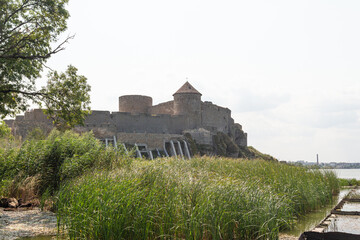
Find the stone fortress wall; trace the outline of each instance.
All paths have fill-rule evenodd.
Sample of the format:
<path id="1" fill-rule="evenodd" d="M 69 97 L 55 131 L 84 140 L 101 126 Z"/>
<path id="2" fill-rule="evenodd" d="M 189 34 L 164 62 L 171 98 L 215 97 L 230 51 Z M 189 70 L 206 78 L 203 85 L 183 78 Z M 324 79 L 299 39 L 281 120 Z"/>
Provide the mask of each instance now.
<path id="1" fill-rule="evenodd" d="M 52 123 L 46 116 L 43 112 L 42 109 L 32 109 L 34 110 L 26 111 L 24 115 L 17 115 L 15 119 L 8 120 L 4 120 L 5 123 L 11 128 L 14 135 L 20 136 L 23 138 L 25 138 L 27 134 L 31 131 L 36 128 L 40 128 L 44 130 L 46 132 L 50 132 L 53 127 Z"/>
<path id="2" fill-rule="evenodd" d="M 174 100 L 166 102 L 153 106 L 151 97 L 139 95 L 128 95 L 119 97 L 119 112 L 99 111 L 93 111 L 85 120 L 84 126 L 78 126 L 74 129 L 79 132 L 83 132 L 92 130 L 97 138 L 103 139 L 115 136 L 122 142 L 133 144 L 141 140 L 150 146 L 160 148 L 164 144 L 161 142 L 173 139 L 181 139 L 184 133 L 189 133 L 196 142 L 201 143 L 212 144 L 212 137 L 219 132 L 226 134 L 230 138 L 239 146 L 247 146 L 247 135 L 242 129 L 241 125 L 234 122 L 231 116 L 231 111 L 227 108 L 221 107 L 207 101 L 201 102 L 201 94 L 187 82 L 174 94 Z M 6 123 L 12 128 L 14 133 L 25 138 L 27 133 L 36 127 L 39 127 L 47 131 L 51 130 L 53 126 L 43 113 L 41 109 L 36 109 L 26 112 L 24 116 L 17 116 L 15 120 L 6 120 Z"/>
<path id="3" fill-rule="evenodd" d="M 150 112 L 148 113 L 153 114 L 165 114 L 172 115 L 174 111 L 174 101 L 168 101 L 168 102 L 157 104 L 159 105 L 152 106 L 149 110 Z"/>
<path id="4" fill-rule="evenodd" d="M 147 96 L 137 95 L 127 95 L 119 97 L 119 112 L 138 113 L 149 113 L 149 110 L 152 106 L 152 98 Z"/>

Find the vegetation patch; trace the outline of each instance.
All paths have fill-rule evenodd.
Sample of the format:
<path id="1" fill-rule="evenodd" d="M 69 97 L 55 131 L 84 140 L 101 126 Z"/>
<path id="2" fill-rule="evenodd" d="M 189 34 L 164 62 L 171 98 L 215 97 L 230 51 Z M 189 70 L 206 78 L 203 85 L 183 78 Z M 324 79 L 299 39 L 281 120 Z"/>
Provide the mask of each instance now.
<path id="1" fill-rule="evenodd" d="M 21 198 L 29 198 L 31 194 L 34 197 L 39 197 L 45 193 L 52 195 L 57 191 L 63 182 L 68 181 L 94 169 L 101 170 L 109 170 L 122 164 L 122 161 L 129 161 L 123 151 L 115 151 L 111 148 L 107 148 L 90 133 L 80 135 L 70 131 L 62 132 L 55 130 L 45 139 L 40 141 L 36 138 L 27 140 L 20 145 L 14 145 L 14 140 L 9 138 L 4 140 L 2 148 L 0 148 L 0 178 L 1 182 L 0 187 L 0 195 Z"/>
<path id="2" fill-rule="evenodd" d="M 46 138 L 38 137 L 30 138 L 21 145 L 11 136 L 2 139 L 0 150 L 0 194 L 9 197 L 25 198 L 38 197 L 43 205 L 54 203 L 53 209 L 57 214 L 59 227 L 63 229 L 71 239 L 154 239 L 158 238 L 181 239 L 277 239 L 279 230 L 288 228 L 297 216 L 323 205 L 331 200 L 332 194 L 340 188 L 334 172 L 323 172 L 261 159 L 241 159 L 214 157 L 195 157 L 190 160 L 163 158 L 151 161 L 132 158 L 120 149 L 107 148 L 90 133 L 79 135 L 70 131 L 60 132 L 55 130 Z"/>
<path id="3" fill-rule="evenodd" d="M 337 177 L 330 172 L 324 174 L 319 171 L 308 171 L 303 168 L 260 160 L 245 160 L 202 157 L 186 161 L 173 159 L 159 159 L 152 161 L 136 160 L 129 166 L 110 171 L 101 171 L 96 174 L 84 175 L 75 181 L 69 182 L 61 188 L 57 196 L 57 207 L 59 223 L 63 228 L 68 230 L 71 239 L 145 239 L 166 238 L 197 239 L 277 239 L 279 230 L 288 228 L 296 216 L 316 208 L 330 201 L 333 192 L 338 190 Z"/>
<path id="4" fill-rule="evenodd" d="M 342 186 L 360 186 L 360 180 L 358 180 L 354 178 L 352 179 L 339 179 L 339 184 Z"/>

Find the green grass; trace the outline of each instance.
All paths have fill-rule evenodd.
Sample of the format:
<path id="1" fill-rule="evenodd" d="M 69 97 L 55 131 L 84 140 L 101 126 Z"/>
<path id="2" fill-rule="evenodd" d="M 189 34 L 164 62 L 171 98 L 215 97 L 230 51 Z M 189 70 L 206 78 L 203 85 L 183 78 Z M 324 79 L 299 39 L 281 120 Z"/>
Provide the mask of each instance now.
<path id="1" fill-rule="evenodd" d="M 157 159 L 153 161 L 135 159 L 128 156 L 120 149 L 106 148 L 90 133 L 79 135 L 72 132 L 62 132 L 54 131 L 46 138 L 40 137 L 30 138 L 22 144 L 9 137 L 0 139 L 0 195 L 27 198 L 37 196 L 45 203 L 49 198 L 56 200 L 54 208 L 57 212 L 59 228 L 63 228 L 71 239 L 246 239 L 277 239 L 279 231 L 290 227 L 296 217 L 321 206 L 330 201 L 333 193 L 339 190 L 338 180 L 333 172 L 322 172 L 279 163 L 275 161 L 253 160 L 206 157 L 196 157 L 190 160 L 178 160 L 170 158 Z"/>
<path id="2" fill-rule="evenodd" d="M 340 177 L 339 182 L 339 184 L 342 186 L 360 186 L 360 180 L 354 179 L 356 178 L 350 179 L 341 179 Z"/>
<path id="3" fill-rule="evenodd" d="M 87 175 L 62 187 L 58 194 L 57 207 L 59 224 L 67 229 L 71 239 L 153 239 L 157 238 L 204 239 L 276 239 L 280 229 L 288 228 L 296 216 L 330 201 L 333 191 L 338 190 L 336 178 L 331 172 L 323 174 L 319 171 L 309 171 L 303 168 L 258 160 L 242 160 L 211 158 L 196 158 L 188 161 L 169 159 L 160 159 L 153 161 L 134 161 L 130 166 L 111 171 Z"/>
<path id="4" fill-rule="evenodd" d="M 23 197 L 21 189 L 29 179 L 33 179 L 31 189 L 33 189 L 33 195 L 40 197 L 44 193 L 52 195 L 57 191 L 62 183 L 82 175 L 95 169 L 100 170 L 110 170 L 131 162 L 133 160 L 125 154 L 121 149 L 115 150 L 111 148 L 107 148 L 90 133 L 80 135 L 70 131 L 64 132 L 63 133 L 55 130 L 45 139 L 29 139 L 19 145 L 13 146 L 11 139 L 0 139 L 4 142 L 0 146 L 0 195 L 16 197 Z"/>

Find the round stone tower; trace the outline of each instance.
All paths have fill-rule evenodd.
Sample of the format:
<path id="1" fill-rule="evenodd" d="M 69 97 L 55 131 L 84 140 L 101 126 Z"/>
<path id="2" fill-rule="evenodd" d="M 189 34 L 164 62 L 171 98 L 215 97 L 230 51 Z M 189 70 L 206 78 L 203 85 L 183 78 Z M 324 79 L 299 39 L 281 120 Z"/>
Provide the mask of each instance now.
<path id="1" fill-rule="evenodd" d="M 119 99 L 119 112 L 128 112 L 133 114 L 138 113 L 148 113 L 150 108 L 152 107 L 152 98 L 148 96 L 136 95 L 126 95 L 124 96 L 120 96 Z"/>
<path id="2" fill-rule="evenodd" d="M 196 128 L 200 126 L 201 122 L 201 96 L 202 94 L 195 89 L 189 82 L 186 82 L 178 91 L 173 94 L 174 98 L 174 115 L 184 115 L 189 117 L 189 128 Z"/>

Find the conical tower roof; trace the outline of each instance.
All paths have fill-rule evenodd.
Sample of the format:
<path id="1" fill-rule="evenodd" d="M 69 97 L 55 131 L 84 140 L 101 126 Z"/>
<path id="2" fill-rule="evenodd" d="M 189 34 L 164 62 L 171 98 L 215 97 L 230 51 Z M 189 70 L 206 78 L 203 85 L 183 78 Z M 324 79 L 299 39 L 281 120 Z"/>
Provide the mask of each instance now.
<path id="1" fill-rule="evenodd" d="M 176 91 L 173 95 L 178 94 L 190 94 L 188 93 L 192 94 L 196 94 L 203 95 L 198 91 L 187 81 L 180 89 Z"/>

